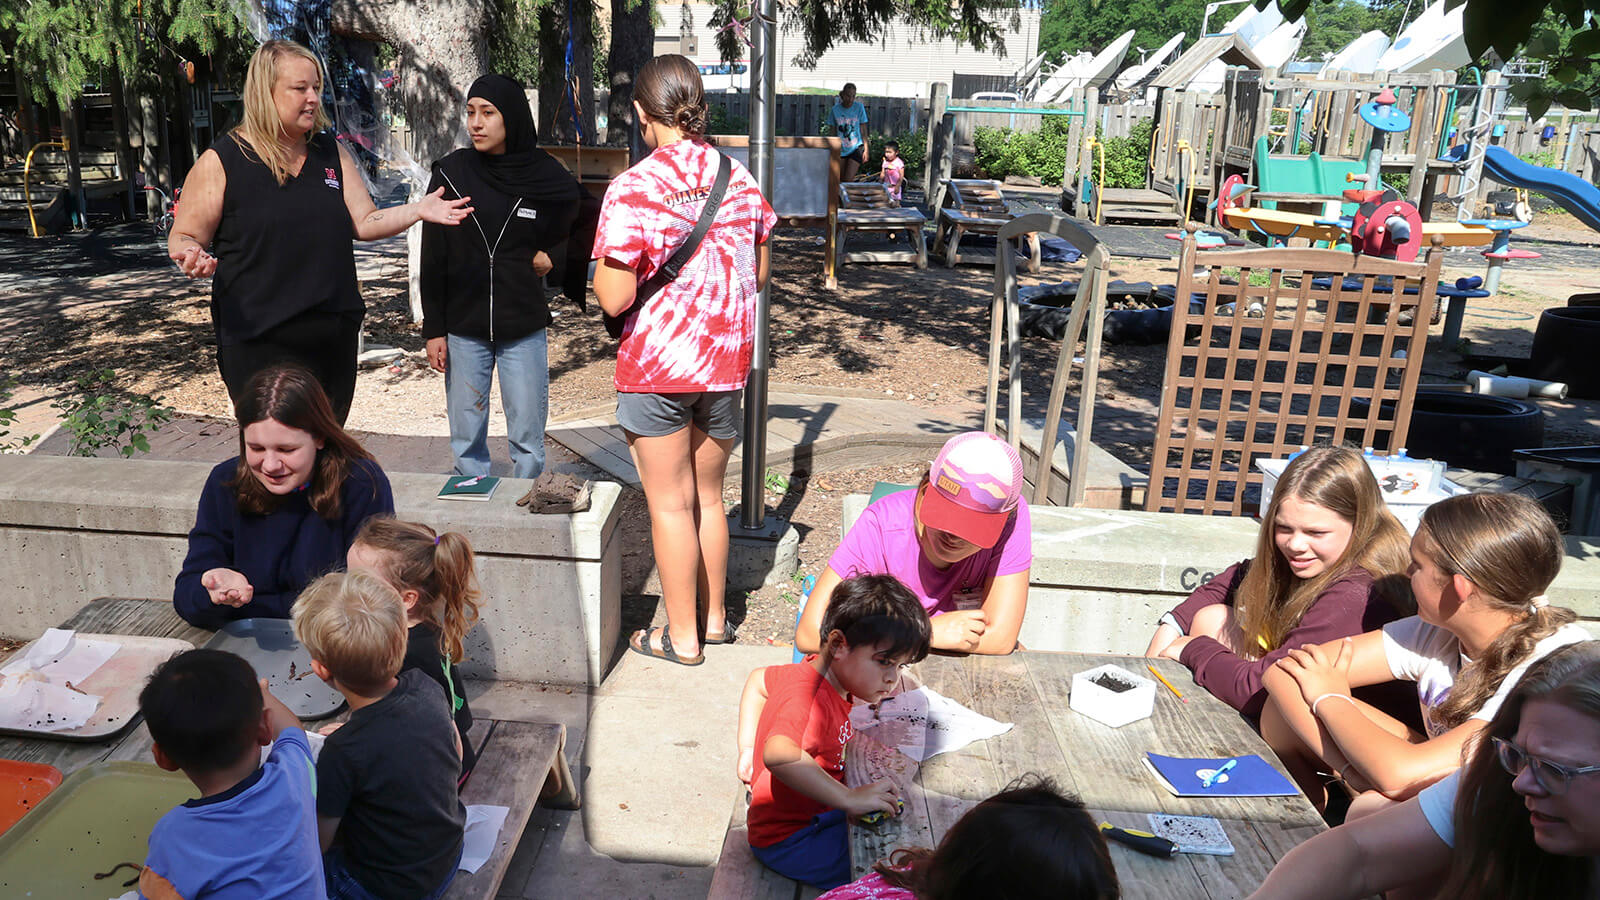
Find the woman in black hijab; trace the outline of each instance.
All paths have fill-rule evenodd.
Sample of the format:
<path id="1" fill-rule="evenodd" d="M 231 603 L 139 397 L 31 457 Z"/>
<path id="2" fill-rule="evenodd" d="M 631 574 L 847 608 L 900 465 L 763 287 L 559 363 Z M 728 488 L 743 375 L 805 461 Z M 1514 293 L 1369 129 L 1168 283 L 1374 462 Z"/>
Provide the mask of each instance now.
<path id="1" fill-rule="evenodd" d="M 490 73 L 478 79 L 469 90 L 466 113 L 472 147 L 458 150 L 436 162 L 428 191 L 444 188 L 446 197 L 471 197 L 475 211 L 456 229 L 427 225 L 423 229 L 421 284 L 424 334 L 430 366 L 446 375 L 447 406 L 455 474 L 488 475 L 491 462 L 486 440 L 491 380 L 498 365 L 514 477 L 536 478 L 544 467 L 544 430 L 548 409 L 548 366 L 546 330 L 551 318 L 541 279 L 558 262 L 563 264 L 567 294 L 582 302 L 587 266 L 564 266 L 570 254 L 587 261 L 590 247 L 567 246 L 577 230 L 586 192 L 558 161 L 537 147 L 537 133 L 522 86 L 510 78 Z"/>

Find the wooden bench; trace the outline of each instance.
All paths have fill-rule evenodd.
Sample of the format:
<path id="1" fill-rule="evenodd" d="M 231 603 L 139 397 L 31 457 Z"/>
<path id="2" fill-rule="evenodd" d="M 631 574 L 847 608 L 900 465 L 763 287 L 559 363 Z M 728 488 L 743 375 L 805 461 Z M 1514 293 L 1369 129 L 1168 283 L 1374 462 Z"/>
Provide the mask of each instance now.
<path id="1" fill-rule="evenodd" d="M 748 842 L 746 819 L 748 804 L 748 791 L 741 791 L 735 802 L 728 829 L 714 872 L 707 900 L 812 900 L 823 892 L 818 889 L 786 878 L 769 869 L 753 856 Z"/>
<path id="2" fill-rule="evenodd" d="M 938 219 L 935 238 L 935 253 L 944 252 L 947 267 L 952 268 L 960 262 L 959 243 L 965 233 L 997 235 L 1000 229 L 1016 217 L 1007 206 L 998 181 L 975 179 L 950 179 L 941 187 L 937 209 Z M 1025 243 L 1029 253 L 1028 272 L 1037 274 L 1041 269 L 1041 249 L 1037 234 L 1030 232 L 1018 237 L 1019 242 Z M 998 245 L 995 252 L 1002 252 Z"/>
<path id="3" fill-rule="evenodd" d="M 500 830 L 498 840 L 490 859 L 474 873 L 458 872 L 445 896 L 449 900 L 495 898 L 536 802 L 562 809 L 578 809 L 580 798 L 564 754 L 565 725 L 497 720 L 477 720 L 470 735 L 480 757 L 460 797 L 465 805 L 499 805 L 510 809 Z"/>
<path id="4" fill-rule="evenodd" d="M 913 262 L 919 270 L 927 268 L 927 253 L 923 228 L 927 218 L 915 207 L 902 207 L 890 196 L 882 182 L 850 182 L 839 185 L 840 207 L 836 215 L 835 232 L 836 268 L 842 268 L 846 262 Z M 904 231 L 909 242 L 909 250 L 846 252 L 846 237 L 851 230 L 885 232 L 892 235 Z"/>

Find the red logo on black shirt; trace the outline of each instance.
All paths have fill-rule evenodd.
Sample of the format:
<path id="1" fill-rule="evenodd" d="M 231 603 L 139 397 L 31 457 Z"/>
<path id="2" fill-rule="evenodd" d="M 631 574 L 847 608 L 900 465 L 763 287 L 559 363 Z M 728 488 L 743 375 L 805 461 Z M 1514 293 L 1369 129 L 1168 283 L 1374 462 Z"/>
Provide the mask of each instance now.
<path id="1" fill-rule="evenodd" d="M 330 187 L 336 189 L 340 189 L 340 182 L 336 170 L 332 168 L 325 168 L 325 184 Z"/>

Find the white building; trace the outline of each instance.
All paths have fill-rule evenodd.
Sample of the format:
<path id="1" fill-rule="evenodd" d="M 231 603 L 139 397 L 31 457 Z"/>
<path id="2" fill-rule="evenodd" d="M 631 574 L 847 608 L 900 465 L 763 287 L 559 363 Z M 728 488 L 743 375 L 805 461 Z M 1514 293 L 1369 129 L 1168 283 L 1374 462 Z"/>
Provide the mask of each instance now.
<path id="1" fill-rule="evenodd" d="M 1038 54 L 1040 9 L 1033 8 L 1002 12 L 1001 26 L 1005 47 L 1004 55 L 994 49 L 979 51 L 950 39 L 933 39 L 920 35 L 914 23 L 897 21 L 890 24 L 878 40 L 871 42 L 839 41 L 808 70 L 792 62 L 803 44 L 802 33 L 783 24 L 782 12 L 777 37 L 777 91 L 793 92 L 808 88 L 839 89 L 847 82 L 854 82 L 861 94 L 907 97 L 927 97 L 933 82 L 951 83 L 954 74 L 1009 76 Z M 660 2 L 657 7 L 659 18 L 656 34 L 656 53 L 682 52 L 702 66 L 708 90 L 748 89 L 748 51 L 739 61 L 745 71 L 719 75 L 711 68 L 724 65 L 717 52 L 716 34 L 709 24 L 714 7 L 706 4 Z M 680 31 L 686 14 L 692 24 L 690 40 L 681 44 Z"/>

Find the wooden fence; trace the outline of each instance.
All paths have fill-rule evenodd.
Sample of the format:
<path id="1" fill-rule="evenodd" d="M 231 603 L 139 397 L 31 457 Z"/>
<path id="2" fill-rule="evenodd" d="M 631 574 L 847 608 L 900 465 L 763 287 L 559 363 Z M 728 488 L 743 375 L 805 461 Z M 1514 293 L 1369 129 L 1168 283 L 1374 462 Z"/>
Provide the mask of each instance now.
<path id="1" fill-rule="evenodd" d="M 837 98 L 834 94 L 778 94 L 775 99 L 774 126 L 776 136 L 794 136 L 819 135 Z M 867 111 L 869 135 L 893 138 L 912 133 L 927 124 L 927 100 L 917 98 L 876 97 L 860 96 L 859 100 Z M 707 93 L 707 100 L 713 110 L 721 109 L 729 119 L 749 120 L 751 102 L 748 93 Z"/>

